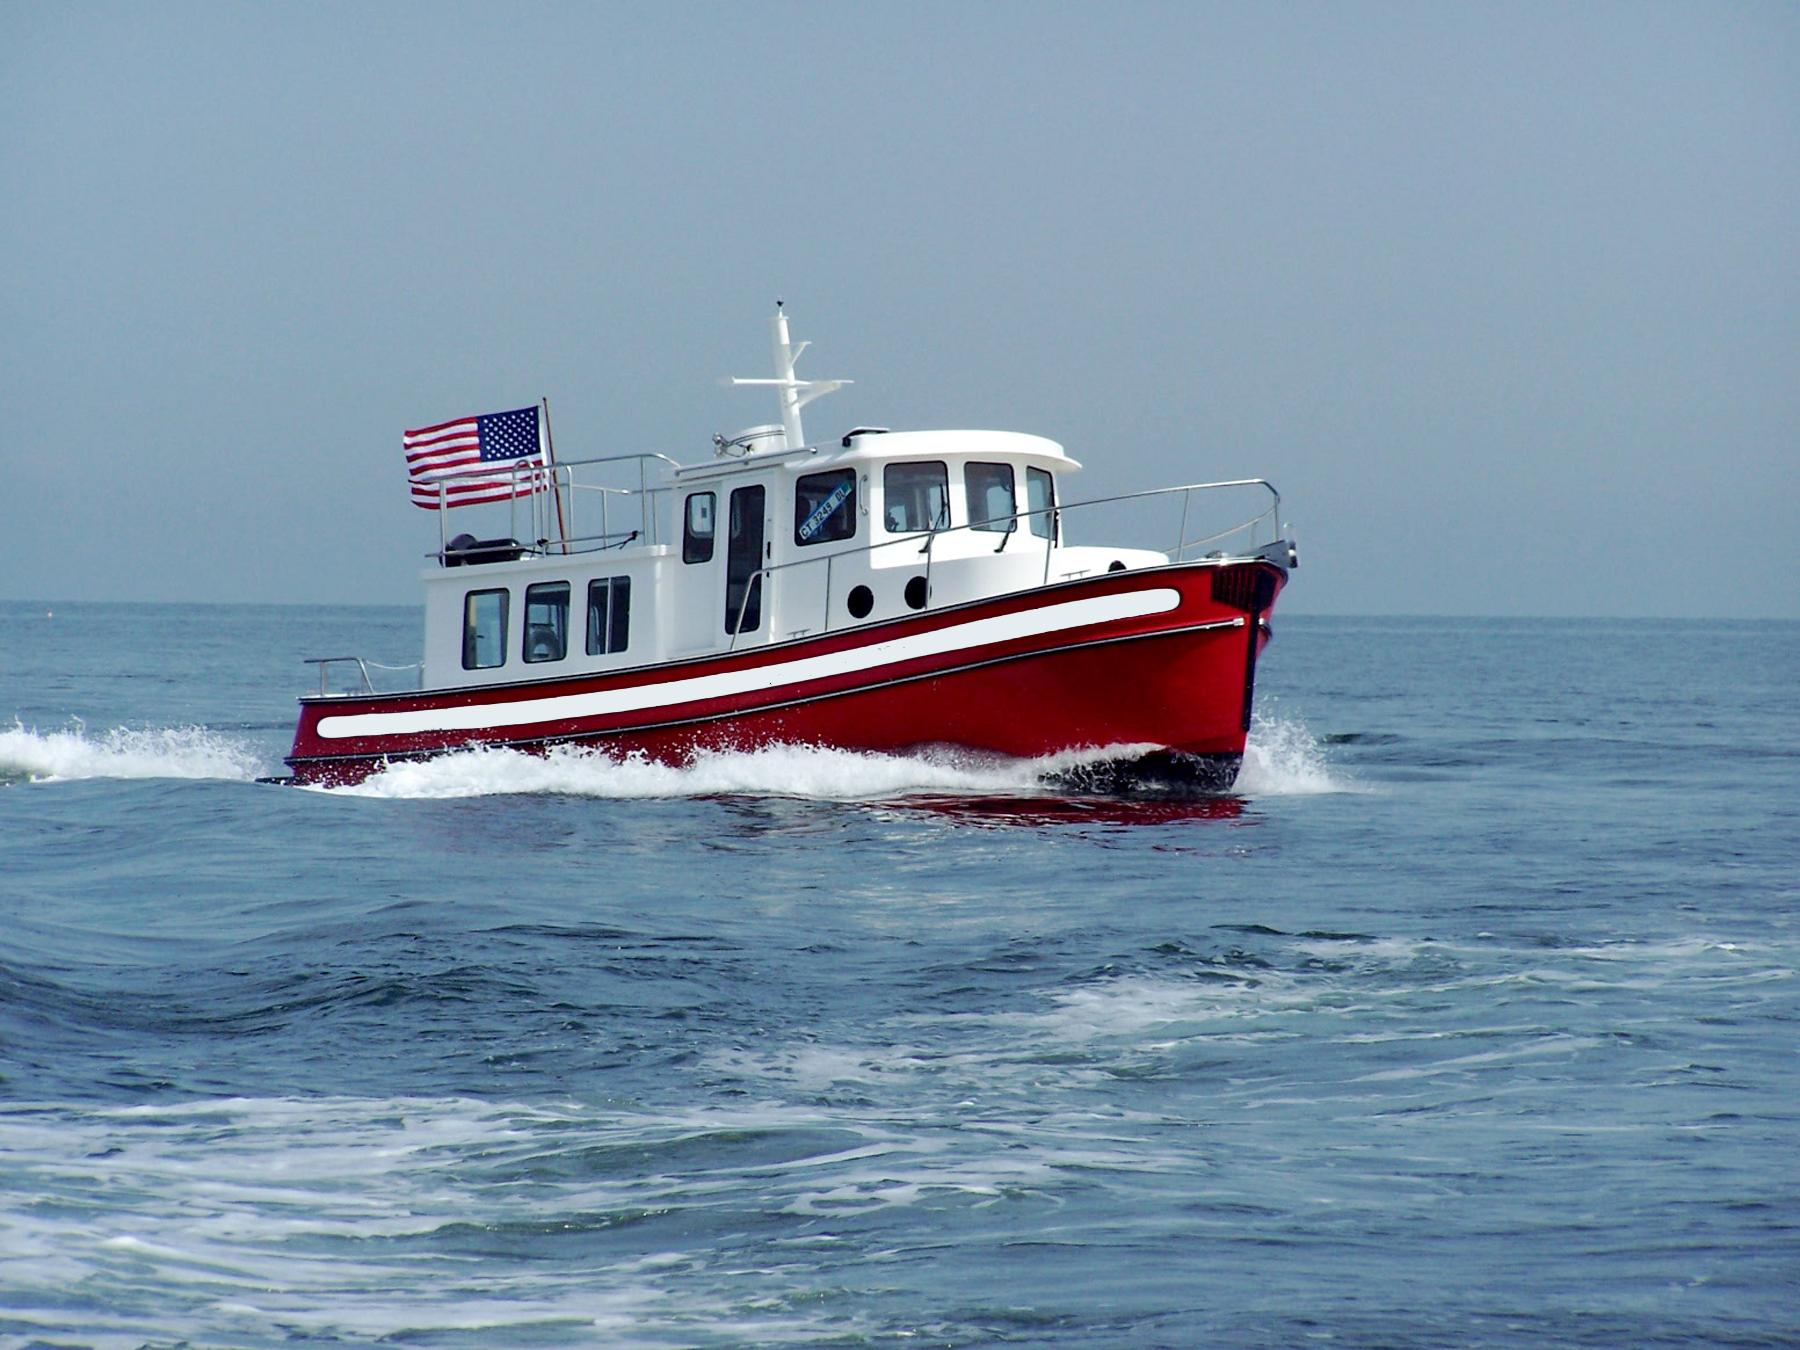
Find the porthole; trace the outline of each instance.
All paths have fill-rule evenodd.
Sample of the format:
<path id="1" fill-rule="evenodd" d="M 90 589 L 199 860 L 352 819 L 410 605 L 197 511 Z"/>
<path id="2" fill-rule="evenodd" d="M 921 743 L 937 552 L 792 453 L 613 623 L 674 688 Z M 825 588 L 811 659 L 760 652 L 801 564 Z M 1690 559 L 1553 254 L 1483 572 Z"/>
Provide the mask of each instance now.
<path id="1" fill-rule="evenodd" d="M 850 614 L 857 619 L 863 619 L 872 611 L 874 600 L 872 590 L 867 585 L 857 585 L 850 592 L 847 598 L 847 607 Z"/>
<path id="2" fill-rule="evenodd" d="M 910 608 L 917 610 L 924 608 L 928 598 L 928 590 L 926 578 L 920 574 L 909 579 L 904 589 L 904 599 Z"/>
<path id="3" fill-rule="evenodd" d="M 1122 560 L 1114 560 L 1107 569 L 1109 573 L 1114 573 L 1127 570 L 1127 566 Z"/>

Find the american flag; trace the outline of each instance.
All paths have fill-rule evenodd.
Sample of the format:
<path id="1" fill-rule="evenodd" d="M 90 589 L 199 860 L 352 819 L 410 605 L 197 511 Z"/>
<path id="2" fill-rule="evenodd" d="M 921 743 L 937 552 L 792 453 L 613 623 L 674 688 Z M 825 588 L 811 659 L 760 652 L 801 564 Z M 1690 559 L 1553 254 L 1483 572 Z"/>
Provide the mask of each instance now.
<path id="1" fill-rule="evenodd" d="M 443 505 L 451 507 L 528 495 L 543 484 L 540 473 L 513 471 L 543 466 L 537 406 L 465 418 L 402 433 L 413 504 L 427 510 L 440 507 L 440 483 Z M 499 470 L 493 477 L 478 472 L 483 466 L 493 464 Z"/>

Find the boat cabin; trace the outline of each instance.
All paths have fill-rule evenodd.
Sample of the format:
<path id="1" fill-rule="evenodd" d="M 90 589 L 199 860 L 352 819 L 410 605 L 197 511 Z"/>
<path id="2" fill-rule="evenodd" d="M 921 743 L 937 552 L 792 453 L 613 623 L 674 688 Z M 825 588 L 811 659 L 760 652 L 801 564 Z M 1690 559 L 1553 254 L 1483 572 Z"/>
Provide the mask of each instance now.
<path id="1" fill-rule="evenodd" d="M 1160 552 L 1063 546 L 1058 505 L 1060 483 L 1079 467 L 1057 443 L 1037 436 L 994 431 L 853 432 L 830 444 L 789 451 L 766 429 L 758 429 L 762 447 L 683 468 L 660 463 L 664 482 L 638 489 L 602 489 L 608 517 L 598 536 L 556 537 L 554 528 L 537 544 L 457 538 L 445 544 L 423 576 L 426 596 L 424 686 L 437 688 L 564 676 L 667 661 L 810 636 L 1085 575 L 1090 571 L 1167 562 Z M 621 534 L 609 527 L 623 512 L 633 525 Z"/>
<path id="2" fill-rule="evenodd" d="M 654 454 L 532 466 L 511 502 L 512 528 L 501 539 L 443 538 L 423 576 L 426 603 L 422 687 L 449 688 L 585 675 L 798 639 L 1119 568 L 1167 563 L 1168 555 L 1147 550 L 1070 547 L 1063 542 L 1060 495 L 1065 478 L 1080 467 L 1056 441 L 1002 431 L 891 431 L 862 426 L 824 444 L 806 445 L 798 411 L 845 382 L 796 379 L 793 364 L 806 344 L 790 344 L 785 315 L 778 308 L 774 337 L 777 378 L 733 381 L 776 388 L 784 421 L 714 441 L 713 459 L 687 466 Z M 583 534 L 597 510 L 598 529 Z"/>

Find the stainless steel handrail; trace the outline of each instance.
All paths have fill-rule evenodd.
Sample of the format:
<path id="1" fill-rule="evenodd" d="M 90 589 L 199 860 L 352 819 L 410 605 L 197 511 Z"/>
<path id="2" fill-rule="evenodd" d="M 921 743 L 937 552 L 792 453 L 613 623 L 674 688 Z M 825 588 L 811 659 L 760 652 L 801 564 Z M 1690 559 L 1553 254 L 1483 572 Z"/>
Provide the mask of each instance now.
<path id="1" fill-rule="evenodd" d="M 598 540 L 599 550 L 614 546 L 610 541 L 632 536 L 610 530 L 608 497 L 637 495 L 641 500 L 638 536 L 653 544 L 660 543 L 658 497 L 678 491 L 678 484 L 648 485 L 647 467 L 654 461 L 680 471 L 680 463 L 662 452 L 641 452 L 558 462 L 553 465 L 477 466 L 437 478 L 441 536 L 445 535 L 446 488 L 459 480 L 506 475 L 513 480 L 516 494 L 509 500 L 513 514 L 509 538 L 517 536 L 516 510 L 521 494 L 531 497 L 534 513 L 549 510 L 550 488 L 560 484 L 569 488 L 570 519 L 552 534 L 547 517 L 532 542 L 518 544 L 522 552 L 541 556 L 554 544 L 566 552 L 571 544 Z M 824 555 L 827 559 L 852 556 L 924 537 L 928 577 L 937 537 L 968 532 L 995 532 L 1004 535 L 996 552 L 1004 550 L 1021 521 L 1048 514 L 1052 520 L 1045 562 L 1046 581 L 1062 512 L 1182 494 L 1183 506 L 1177 541 L 1169 556 L 1181 562 L 1189 550 L 1251 528 L 1266 518 L 1272 522 L 1272 541 L 1280 533 L 1280 494 L 1272 483 L 1262 477 L 1184 484 L 1043 507 L 963 525 L 908 534 Z M 1194 492 L 1259 487 L 1271 494 L 1270 508 L 1238 524 L 1190 542 L 1185 536 Z M 630 463 L 638 465 L 640 484 L 637 490 L 574 481 L 573 469 Z M 577 492 L 599 493 L 601 501 L 601 529 L 598 535 L 580 535 L 573 517 Z M 813 563 L 819 558 L 804 558 L 759 569 L 757 575 Z M 549 484 L 531 482 L 527 493 L 517 494 L 521 479 L 547 478 Z M 443 536 L 436 556 L 443 561 L 449 545 Z M 813 451 L 814 447 L 800 447 L 788 454 Z M 1008 528 L 994 531 L 999 522 Z"/>
<path id="2" fill-rule="evenodd" d="M 402 665 L 387 665 L 355 656 L 339 656 L 327 658 L 303 658 L 301 663 L 319 666 L 319 695 L 323 697 L 329 695 L 328 680 L 329 667 L 335 664 L 348 663 L 354 664 L 358 669 L 364 692 L 371 694 L 382 692 L 375 689 L 369 674 L 370 666 L 378 670 L 395 671 L 411 670 L 422 672 L 422 663 L 410 663 Z"/>
<path id="3" fill-rule="evenodd" d="M 658 452 L 636 452 L 627 454 L 593 457 L 584 459 L 556 461 L 555 467 L 564 468 L 586 467 L 601 464 L 639 461 L 659 460 L 678 470 L 683 466 L 669 455 Z"/>
<path id="4" fill-rule="evenodd" d="M 1019 529 L 1018 522 L 1042 516 L 1051 519 L 1050 529 L 1043 538 L 1045 545 L 1044 581 L 1047 585 L 1051 561 L 1058 542 L 1060 515 L 1086 508 L 1184 494 L 1182 537 L 1169 555 L 1171 562 L 1181 562 L 1186 551 L 1254 527 L 1266 518 L 1273 524 L 1271 543 L 1280 538 L 1280 493 L 1268 480 L 1256 478 L 1179 485 L 1049 506 L 984 519 L 979 525 L 972 523 L 905 534 L 859 546 L 763 566 L 749 576 L 727 649 L 733 651 L 753 585 L 776 572 L 824 563 L 827 568 L 824 632 L 829 632 L 831 563 L 837 558 L 847 558 L 925 540 L 927 596 L 935 553 L 935 542 L 942 537 L 964 533 L 1002 533 L 1009 537 Z M 1193 492 L 1259 486 L 1271 495 L 1270 507 L 1237 525 L 1193 541 L 1184 539 L 1189 500 Z M 1000 522 L 1008 527 L 1003 531 L 992 528 Z"/>
<path id="5" fill-rule="evenodd" d="M 744 616 L 747 610 L 748 603 L 753 593 L 757 593 L 762 579 L 768 574 L 780 568 L 795 564 L 783 564 L 770 567 L 760 568 L 747 579 L 734 623 L 729 634 L 728 651 L 734 651 L 737 637 L 742 632 Z M 815 562 L 819 559 L 806 559 L 805 562 Z M 761 614 L 759 609 L 759 627 L 761 627 Z"/>
<path id="6" fill-rule="evenodd" d="M 818 563 L 829 558 L 846 557 L 925 540 L 927 546 L 920 552 L 936 552 L 932 546 L 938 538 L 964 533 L 1014 533 L 1017 522 L 1043 516 L 1053 517 L 1091 507 L 1213 489 L 1259 486 L 1271 493 L 1272 502 L 1269 508 L 1237 525 L 1193 541 L 1178 541 L 1177 553 L 1246 529 L 1267 518 L 1275 522 L 1277 537 L 1279 533 L 1279 493 L 1266 479 L 1247 479 L 1175 486 L 1036 508 L 1006 516 L 989 517 L 978 525 L 973 523 L 913 532 L 820 556 L 796 559 L 760 570 L 773 571 Z M 1014 527 L 1004 531 L 992 529 L 996 522 L 1004 522 Z M 1054 546 L 1055 528 L 1048 537 Z"/>
<path id="7" fill-rule="evenodd" d="M 965 533 L 1002 533 L 1003 545 L 1019 528 L 1019 522 L 1045 517 L 1050 524 L 1044 535 L 1044 581 L 1047 585 L 1052 560 L 1061 540 L 1062 514 L 1095 507 L 1183 494 L 1182 520 L 1176 547 L 1168 555 L 1172 562 L 1182 562 L 1187 551 L 1249 529 L 1255 544 L 1255 527 L 1265 519 L 1272 521 L 1271 544 L 1281 539 L 1280 493 L 1267 479 L 1251 478 L 1179 485 L 1041 507 L 971 523 L 912 532 L 854 547 L 760 567 L 747 578 L 729 638 L 728 650 L 734 650 L 752 595 L 769 596 L 765 580 L 778 571 L 826 564 L 822 632 L 830 632 L 834 560 L 872 553 L 880 549 L 924 544 L 917 550 L 926 557 L 925 575 L 928 598 L 938 538 Z M 1232 527 L 1190 541 L 1185 536 L 1194 492 L 1259 486 L 1270 494 L 1270 507 Z M 607 533 L 604 509 L 601 535 L 568 534 L 557 542 L 564 545 L 594 542 L 595 548 L 580 551 L 590 552 L 627 544 L 641 532 Z M 328 666 L 341 662 L 353 662 L 358 668 L 365 691 L 375 693 L 368 671 L 369 663 L 358 657 L 306 658 L 305 663 L 320 666 L 320 695 L 327 694 Z M 554 466 L 559 469 L 597 464 L 639 461 L 660 460 L 675 464 L 667 455 L 651 453 L 605 457 Z M 649 499 L 675 490 L 671 484 L 652 488 L 641 486 L 637 494 L 646 499 L 645 526 L 653 519 Z M 632 496 L 632 490 L 570 483 L 571 488 L 601 492 L 603 504 L 608 494 Z M 519 544 L 520 552 L 543 556 L 551 540 L 542 539 L 533 544 Z M 442 561 L 448 551 L 447 542 L 435 555 Z M 377 669 L 422 669 L 416 664 Z M 542 468 L 524 471 L 542 474 Z"/>
<path id="8" fill-rule="evenodd" d="M 436 487 L 440 529 L 440 559 L 448 547 L 448 491 L 460 481 L 506 478 L 510 481 L 509 510 L 509 539 L 518 536 L 518 502 L 523 498 L 530 499 L 534 539 L 544 545 L 573 543 L 571 527 L 559 522 L 553 536 L 550 517 L 551 503 L 564 485 L 569 489 L 571 508 L 576 490 L 633 495 L 632 489 L 575 483 L 573 470 L 603 465 L 637 463 L 639 484 L 635 494 L 643 500 L 640 533 L 651 542 L 659 542 L 656 495 L 673 491 L 672 484 L 649 486 L 648 465 L 658 461 L 673 470 L 682 467 L 676 459 L 660 452 L 640 452 L 558 462 L 553 464 L 525 463 L 480 465 L 447 473 L 433 480 Z M 602 496 L 602 534 L 607 532 L 605 500 Z"/>

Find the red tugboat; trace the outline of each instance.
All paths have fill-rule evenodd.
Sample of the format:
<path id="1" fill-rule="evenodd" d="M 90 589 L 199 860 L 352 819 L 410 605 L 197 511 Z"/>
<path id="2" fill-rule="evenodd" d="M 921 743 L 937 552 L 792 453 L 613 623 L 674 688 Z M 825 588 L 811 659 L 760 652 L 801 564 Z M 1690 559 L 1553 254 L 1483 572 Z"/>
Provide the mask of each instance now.
<path id="1" fill-rule="evenodd" d="M 320 658 L 320 692 L 304 697 L 289 764 L 298 783 L 342 786 L 394 762 L 495 745 L 533 752 L 569 745 L 681 764 L 698 751 L 788 743 L 898 753 L 944 749 L 1030 759 L 1055 756 L 1053 767 L 1083 786 L 1171 785 L 1224 792 L 1234 781 L 1250 724 L 1255 672 L 1274 603 L 1297 559 L 1274 488 L 1262 479 L 1190 484 L 1077 504 L 1064 500 L 1064 483 L 1080 466 L 1054 441 L 1010 432 L 855 429 L 821 444 L 805 441 L 799 410 L 844 382 L 798 380 L 784 311 L 774 316 L 775 379 L 733 381 L 775 388 L 783 420 L 715 443 L 710 461 L 684 466 L 657 454 L 555 463 L 535 408 L 425 428 L 406 437 L 415 503 L 433 509 L 504 501 L 511 525 L 504 537 L 441 536 L 425 572 L 425 638 L 417 689 L 381 692 L 361 658 Z M 1077 523 L 1132 514 L 1174 542 L 1166 551 L 1067 542 Z M 1249 500 L 1249 517 L 1213 533 L 1203 522 Z M 333 678 L 354 671 L 355 688 L 334 691 Z"/>

